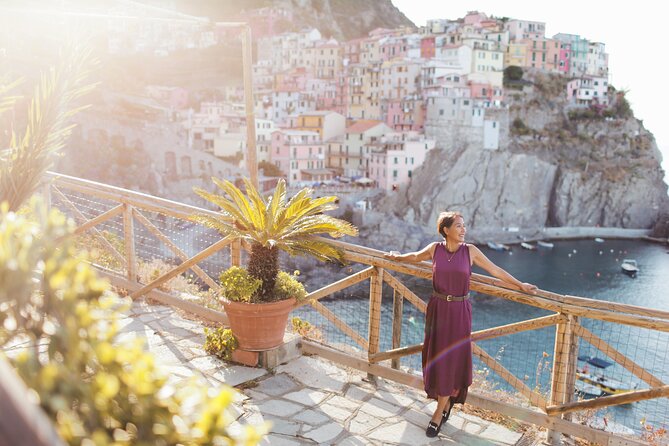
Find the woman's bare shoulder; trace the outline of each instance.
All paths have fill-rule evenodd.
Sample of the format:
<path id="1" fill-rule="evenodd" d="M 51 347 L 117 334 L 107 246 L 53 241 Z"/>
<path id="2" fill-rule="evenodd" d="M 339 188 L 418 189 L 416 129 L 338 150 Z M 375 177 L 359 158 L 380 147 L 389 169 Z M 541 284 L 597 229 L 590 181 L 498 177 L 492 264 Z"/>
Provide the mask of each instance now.
<path id="1" fill-rule="evenodd" d="M 466 243 L 466 245 L 469 251 L 470 255 L 475 255 L 479 253 L 480 253 L 480 249 L 475 245 L 470 243 Z"/>
<path id="2" fill-rule="evenodd" d="M 434 255 L 436 248 L 440 243 L 441 242 L 432 242 L 425 247 L 424 250 L 429 252 L 431 257 L 434 257 Z"/>

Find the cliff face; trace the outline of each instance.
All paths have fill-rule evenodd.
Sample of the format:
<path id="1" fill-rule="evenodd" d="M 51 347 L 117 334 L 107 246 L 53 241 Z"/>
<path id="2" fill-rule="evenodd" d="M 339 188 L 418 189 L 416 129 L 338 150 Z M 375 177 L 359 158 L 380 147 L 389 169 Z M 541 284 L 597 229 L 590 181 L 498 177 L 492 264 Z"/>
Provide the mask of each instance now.
<path id="1" fill-rule="evenodd" d="M 221 21 L 229 20 L 233 16 L 245 10 L 257 9 L 270 6 L 290 11 L 293 16 L 293 20 L 285 23 L 280 31 L 299 31 L 308 27 L 316 27 L 324 37 L 333 37 L 340 41 L 367 36 L 370 31 L 379 27 L 393 29 L 406 26 L 411 27 L 416 27 L 404 14 L 392 4 L 391 0 L 367 0 L 363 1 L 347 0 L 226 0 L 222 2 L 218 0 L 204 0 L 197 2 L 178 0 L 177 5 L 181 11 L 201 16 L 206 16 Z"/>
<path id="2" fill-rule="evenodd" d="M 470 139 L 445 135 L 439 129 L 426 127 L 426 133 L 437 139 L 437 149 L 430 152 L 423 166 L 415 172 L 412 184 L 397 197 L 380 204 L 394 208 L 398 215 L 407 215 L 402 209 L 410 208 L 410 220 L 431 227 L 440 211 L 448 209 L 459 210 L 465 214 L 469 227 L 483 233 L 498 231 L 503 227 L 540 228 L 546 226 L 601 226 L 631 228 L 651 228 L 662 214 L 669 209 L 669 199 L 660 164 L 661 156 L 653 137 L 633 115 L 624 98 L 619 97 L 612 109 L 604 115 L 587 110 L 569 109 L 564 93 L 564 78 L 539 76 L 533 79 L 535 86 L 507 94 L 509 106 L 506 124 L 509 128 L 500 142 L 500 150 L 486 150 Z"/>
<path id="3" fill-rule="evenodd" d="M 340 41 L 362 37 L 366 37 L 370 31 L 379 28 L 395 29 L 401 27 L 416 27 L 411 21 L 388 0 L 357 1 L 345 0 L 283 0 L 288 8 L 292 8 L 295 19 L 294 24 L 302 28 L 308 25 L 319 29 L 324 36 L 331 36 Z"/>

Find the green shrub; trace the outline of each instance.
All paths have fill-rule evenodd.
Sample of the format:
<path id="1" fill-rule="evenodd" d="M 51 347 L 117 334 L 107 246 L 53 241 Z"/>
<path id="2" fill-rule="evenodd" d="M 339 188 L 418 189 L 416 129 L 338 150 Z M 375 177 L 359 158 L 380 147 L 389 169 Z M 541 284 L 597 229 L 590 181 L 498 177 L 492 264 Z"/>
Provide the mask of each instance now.
<path id="1" fill-rule="evenodd" d="M 613 106 L 613 110 L 614 116 L 623 119 L 629 118 L 633 116 L 633 113 L 628 100 L 626 98 L 624 92 L 617 95 L 615 102 Z"/>
<path id="2" fill-rule="evenodd" d="M 323 336 L 321 331 L 313 325 L 307 321 L 305 321 L 298 317 L 292 317 L 291 322 L 292 332 L 296 333 L 305 338 L 312 339 L 321 342 L 323 341 Z"/>
<path id="3" fill-rule="evenodd" d="M 260 287 L 262 283 L 261 280 L 251 276 L 245 268 L 233 266 L 223 272 L 220 276 L 221 294 L 230 301 L 243 302 L 250 302 L 251 298 Z"/>
<path id="4" fill-rule="evenodd" d="M 523 77 L 523 71 L 522 67 L 512 65 L 505 68 L 503 72 L 504 81 L 520 81 Z"/>
<path id="5" fill-rule="evenodd" d="M 517 117 L 513 120 L 511 127 L 511 133 L 515 135 L 526 135 L 530 133 L 531 133 L 531 129 L 529 129 L 521 118 Z"/>
<path id="6" fill-rule="evenodd" d="M 212 331 L 206 328 L 205 329 L 205 339 L 204 350 L 208 353 L 216 356 L 225 361 L 231 361 L 232 353 L 238 346 L 238 342 L 231 329 L 220 327 Z"/>
<path id="7" fill-rule="evenodd" d="M 22 215 L 10 213 L 5 202 L 0 213 L 0 327 L 0 347 L 22 341 L 34 346 L 12 356 L 12 363 L 43 409 L 54 422 L 57 430 L 66 443 L 73 445 L 175 445 L 234 444 L 240 442 L 255 444 L 260 440 L 259 433 L 250 428 L 235 439 L 226 430 L 235 417 L 227 409 L 233 399 L 233 390 L 228 388 L 214 394 L 208 386 L 194 380 L 176 385 L 168 380 L 169 376 L 157 366 L 152 355 L 145 352 L 143 340 L 121 342 L 117 338 L 117 310 L 123 306 L 119 298 L 108 291 L 108 284 L 97 278 L 94 270 L 77 256 L 71 238 L 62 239 L 72 232 L 62 214 L 35 209 L 36 220 L 46 222 L 40 225 Z"/>
<path id="8" fill-rule="evenodd" d="M 137 267 L 137 274 L 141 283 L 147 284 L 157 279 L 176 267 L 176 266 L 159 259 L 153 259 L 149 262 L 139 261 Z M 185 276 L 184 274 L 180 274 L 159 285 L 157 289 L 167 292 L 173 291 L 187 293 L 193 295 L 201 295 L 200 290 L 198 285 L 192 281 L 192 277 Z"/>
<path id="9" fill-rule="evenodd" d="M 293 297 L 299 302 L 304 300 L 308 294 L 303 284 L 296 279 L 300 272 L 296 271 L 292 275 L 284 271 L 279 271 L 275 284 L 274 291 L 277 300 L 284 300 Z"/>

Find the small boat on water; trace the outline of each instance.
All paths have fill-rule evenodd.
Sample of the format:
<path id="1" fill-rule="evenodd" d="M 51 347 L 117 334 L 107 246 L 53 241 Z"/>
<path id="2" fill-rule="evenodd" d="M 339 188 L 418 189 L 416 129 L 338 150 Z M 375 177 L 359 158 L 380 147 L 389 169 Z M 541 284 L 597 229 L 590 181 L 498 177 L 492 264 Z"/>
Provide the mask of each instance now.
<path id="1" fill-rule="evenodd" d="M 602 396 L 602 390 L 596 386 L 580 380 L 575 380 L 575 389 L 576 393 L 581 394 L 584 398 L 591 397 L 597 397 Z"/>
<path id="2" fill-rule="evenodd" d="M 487 242 L 487 246 L 491 249 L 495 250 L 496 251 L 507 251 L 511 249 L 507 246 L 503 244 L 494 242 Z"/>
<path id="3" fill-rule="evenodd" d="M 554 246 L 555 245 L 551 242 L 548 242 L 539 240 L 538 242 L 537 240 L 537 244 L 539 247 L 548 248 L 553 248 Z"/>
<path id="4" fill-rule="evenodd" d="M 520 243 L 521 247 L 528 250 L 535 250 L 536 248 L 536 246 L 529 243 L 523 242 Z"/>
<path id="5" fill-rule="evenodd" d="M 597 237 L 593 240 L 598 243 L 603 243 L 605 240 L 602 238 Z"/>
<path id="6" fill-rule="evenodd" d="M 632 259 L 623 259 L 621 266 L 622 271 L 626 274 L 632 276 L 630 277 L 635 277 L 639 270 L 636 260 Z"/>
<path id="7" fill-rule="evenodd" d="M 596 394 L 589 392 L 596 392 L 592 387 L 600 388 L 600 395 L 614 395 L 629 392 L 635 390 L 639 384 L 630 382 L 626 383 L 609 377 L 603 373 L 604 369 L 614 364 L 610 362 L 597 357 L 583 356 L 579 356 L 578 359 L 587 363 L 584 367 L 577 367 L 577 379 L 588 385 L 586 393 L 597 396 Z M 592 366 L 595 368 L 591 371 L 588 366 Z"/>

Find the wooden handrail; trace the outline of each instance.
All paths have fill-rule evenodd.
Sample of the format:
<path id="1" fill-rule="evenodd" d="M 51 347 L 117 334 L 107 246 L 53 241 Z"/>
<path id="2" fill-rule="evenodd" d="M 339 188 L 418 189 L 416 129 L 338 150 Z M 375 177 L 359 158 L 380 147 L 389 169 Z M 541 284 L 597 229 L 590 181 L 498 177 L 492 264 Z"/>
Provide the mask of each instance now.
<path id="1" fill-rule="evenodd" d="M 607 438 L 566 420 L 571 412 L 591 407 L 592 402 L 572 402 L 572 393 L 576 377 L 577 337 L 582 337 L 615 361 L 652 386 L 653 388 L 595 400 L 603 406 L 618 404 L 631 398 L 648 399 L 666 395 L 666 384 L 579 324 L 580 317 L 660 331 L 669 332 L 669 312 L 613 302 L 607 302 L 539 290 L 534 294 L 528 294 L 496 278 L 478 274 L 471 274 L 470 290 L 549 311 L 555 314 L 472 332 L 472 342 L 557 324 L 551 393 L 548 400 L 531 389 L 476 344 L 472 344 L 474 353 L 531 402 L 549 414 L 542 417 L 532 415 L 532 419 L 550 429 L 594 439 Z M 405 300 L 424 313 L 427 305 L 423 299 L 388 272 L 392 271 L 431 280 L 432 268 L 431 262 L 403 263 L 386 259 L 384 251 L 321 237 L 341 249 L 347 261 L 367 265 L 366 269 L 348 276 L 311 293 L 302 305 L 309 304 L 367 352 L 367 359 L 355 359 L 356 366 L 375 374 L 377 370 L 401 382 L 405 379 L 400 371 L 387 372 L 378 362 L 390 359 L 397 369 L 400 357 L 420 352 L 422 344 L 401 347 L 401 308 Z M 156 287 L 191 267 L 212 288 L 219 286 L 196 265 L 209 255 L 226 245 L 231 244 L 231 264 L 241 264 L 241 251 L 250 249 L 248 242 L 228 239 L 221 240 L 193 257 L 185 259 L 185 254 L 139 211 L 150 211 L 189 221 L 193 213 L 220 217 L 219 213 L 111 186 L 50 172 L 50 177 L 59 187 L 118 203 L 117 207 L 84 223 L 85 227 L 97 232 L 94 225 L 123 210 L 126 243 L 133 239 L 132 216 L 167 245 L 184 262 L 147 285 L 132 284 L 130 269 L 126 279 L 114 276 L 114 282 L 126 284 L 133 297 L 146 293 L 159 296 L 164 302 L 188 308 L 198 306 L 190 302 L 184 306 L 180 299 L 158 291 Z M 317 300 L 370 278 L 370 308 L 367 340 Z M 396 292 L 392 331 L 392 349 L 379 353 L 381 297 L 384 282 Z M 503 413 L 512 414 L 521 409 L 512 406 L 495 404 L 475 396 L 474 400 L 485 407 L 500 407 Z M 74 207 L 75 216 L 87 220 L 65 196 L 65 204 Z M 133 254 L 133 250 L 126 247 L 126 256 L 116 252 L 128 264 L 126 257 Z M 339 358 L 348 354 L 326 354 Z"/>
<path id="2" fill-rule="evenodd" d="M 542 328 L 553 325 L 566 320 L 566 316 L 559 315 L 552 315 L 491 328 L 472 332 L 471 337 L 472 342 L 490 339 L 510 334 L 520 333 L 520 332 Z M 423 343 L 380 352 L 370 356 L 370 362 L 378 362 L 410 355 L 421 351 Z"/>
<path id="3" fill-rule="evenodd" d="M 27 388 L 21 379 L 4 359 L 0 356 L 0 444 L 5 445 L 58 446 L 65 446 L 65 442 L 61 438 L 56 431 L 53 424 L 39 406 L 30 402 Z"/>
<path id="4" fill-rule="evenodd" d="M 631 391 L 621 394 L 602 397 L 594 399 L 585 400 L 559 405 L 552 405 L 545 408 L 548 415 L 554 415 L 584 410 L 595 409 L 617 405 L 621 405 L 651 399 L 663 397 L 669 397 L 669 384 L 661 387 Z"/>

